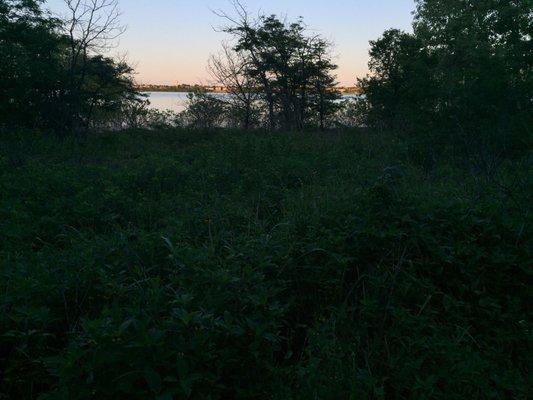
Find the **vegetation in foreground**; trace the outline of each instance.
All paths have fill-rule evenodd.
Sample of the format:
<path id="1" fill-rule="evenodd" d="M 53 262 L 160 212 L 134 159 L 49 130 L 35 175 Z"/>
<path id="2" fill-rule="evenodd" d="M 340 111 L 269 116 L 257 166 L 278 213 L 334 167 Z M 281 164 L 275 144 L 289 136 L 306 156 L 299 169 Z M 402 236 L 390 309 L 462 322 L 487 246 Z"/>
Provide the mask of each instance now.
<path id="1" fill-rule="evenodd" d="M 19 399 L 445 399 L 526 399 L 528 395 L 528 346 L 530 342 L 531 300 L 526 289 L 530 276 L 530 180 L 528 155 L 506 160 L 490 176 L 455 161 L 451 152 L 443 152 L 429 168 L 421 152 L 394 136 L 357 131 L 326 135 L 183 131 L 133 132 L 95 135 L 83 142 L 22 135 L 3 136 L 0 149 L 0 398 Z"/>
<path id="2" fill-rule="evenodd" d="M 369 75 L 358 81 L 366 96 L 338 106 L 336 101 L 334 69 L 328 41 L 307 32 L 302 19 L 291 23 L 271 14 L 254 18 L 239 1 L 233 1 L 234 14 L 218 13 L 229 25 L 221 29 L 232 39 L 208 63 L 213 77 L 232 94 L 225 102 L 201 92 L 191 94 L 189 107 L 181 116 L 150 111 L 133 86 L 132 69 L 123 61 L 104 56 L 123 28 L 119 23 L 118 0 L 64 0 L 72 15 L 60 21 L 45 11 L 42 0 L 0 0 L 0 60 L 0 114 L 0 399 L 440 399 L 528 399 L 531 328 L 529 284 L 531 273 L 531 181 L 532 1 L 417 0 L 412 34 L 391 29 L 370 44 Z M 212 131 L 219 126 L 247 128 L 253 132 Z M 97 132 L 150 126 L 154 131 Z M 353 125 L 369 129 L 331 131 Z M 178 123 L 197 131 L 167 128 Z M 59 134 L 20 133 L 29 130 Z M 303 133 L 321 128 L 330 132 Z"/>

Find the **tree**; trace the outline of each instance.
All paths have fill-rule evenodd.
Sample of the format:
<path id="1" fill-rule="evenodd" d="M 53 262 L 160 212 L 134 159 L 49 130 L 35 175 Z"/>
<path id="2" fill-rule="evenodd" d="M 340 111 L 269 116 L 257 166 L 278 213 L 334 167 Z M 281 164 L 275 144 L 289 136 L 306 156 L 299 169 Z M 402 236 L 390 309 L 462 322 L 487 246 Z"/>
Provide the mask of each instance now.
<path id="1" fill-rule="evenodd" d="M 336 66 L 331 60 L 329 43 L 318 36 L 308 36 L 302 18 L 290 24 L 281 20 L 275 15 L 261 15 L 255 20 L 251 19 L 245 8 L 238 2 L 234 2 L 235 14 L 231 15 L 221 12 L 217 14 L 226 19 L 231 24 L 221 29 L 233 37 L 233 49 L 246 62 L 244 72 L 255 84 L 267 109 L 267 117 L 270 129 L 280 126 L 286 129 L 303 129 L 317 113 L 320 126 L 324 127 L 326 118 L 336 97 L 334 70 Z"/>
<path id="2" fill-rule="evenodd" d="M 79 132 L 87 129 L 91 122 L 95 106 L 93 91 L 89 86 L 94 77 L 90 77 L 91 70 L 118 74 L 117 79 L 112 76 L 107 78 L 121 84 L 117 87 L 123 87 L 126 81 L 122 75 L 132 72 L 121 63 L 113 66 L 111 60 L 98 56 L 106 51 L 114 45 L 114 41 L 126 30 L 120 23 L 120 13 L 118 7 L 118 0 L 64 0 L 70 14 L 68 19 L 64 24 L 65 35 L 68 39 L 68 89 L 64 100 L 69 111 L 64 115 L 68 118 L 64 121 L 65 128 Z M 126 89 L 126 93 L 131 93 L 131 85 Z M 97 63 L 101 63 L 99 67 L 95 68 Z"/>
<path id="3" fill-rule="evenodd" d="M 533 116 L 531 99 L 533 62 L 533 49 L 531 39 L 533 32 L 533 2 L 520 0 L 418 0 L 414 24 L 414 34 L 408 34 L 395 30 L 388 31 L 378 40 L 371 43 L 370 75 L 361 81 L 368 103 L 367 117 L 371 125 L 397 128 L 410 132 L 436 132 L 451 143 L 460 144 L 466 149 L 506 151 L 511 143 L 521 143 L 530 136 Z"/>
<path id="4" fill-rule="evenodd" d="M 505 137 L 511 131 L 519 130 L 523 132 L 530 130 L 531 122 L 531 92 L 533 88 L 533 44 L 531 40 L 533 33 L 533 2 L 529 0 L 455 0 L 451 1 L 435 0 L 418 0 L 414 25 L 415 34 L 422 42 L 428 53 L 437 60 L 433 74 L 437 77 L 442 99 L 441 105 L 446 114 L 455 116 L 446 120 L 446 125 L 462 131 L 468 136 L 483 137 L 483 132 L 494 132 L 496 136 Z M 499 142 L 505 146 L 505 141 Z"/>
<path id="5" fill-rule="evenodd" d="M 140 103 L 142 100 L 135 88 L 132 78 L 133 69 L 124 61 L 117 61 L 111 58 L 98 55 L 87 59 L 85 67 L 85 71 L 86 76 L 84 84 L 81 88 L 80 94 L 82 97 L 84 112 L 81 117 L 85 128 L 98 128 L 101 117 L 106 121 L 106 116 L 120 113 L 125 104 L 133 104 Z"/>
<path id="6" fill-rule="evenodd" d="M 378 40 L 369 42 L 371 46 L 369 66 L 370 75 L 358 82 L 366 96 L 366 101 L 370 104 L 365 121 L 371 126 L 382 129 L 395 129 L 410 130 L 428 123 L 428 118 L 437 110 L 434 100 L 432 85 L 431 61 L 424 52 L 420 42 L 415 36 L 396 29 L 392 29 L 385 32 Z"/>
<path id="7" fill-rule="evenodd" d="M 330 73 L 337 68 L 331 61 L 328 55 L 330 43 L 320 38 L 314 38 L 309 48 L 312 56 L 310 65 L 312 70 L 309 74 L 312 87 L 312 95 L 314 98 L 314 107 L 318 113 L 319 125 L 320 129 L 324 131 L 326 124 L 326 119 L 341 107 L 335 102 L 340 99 L 339 93 L 335 88 L 337 84 L 335 77 Z"/>
<path id="8" fill-rule="evenodd" d="M 249 68 L 250 62 L 242 52 L 236 52 L 227 44 L 223 42 L 221 54 L 210 56 L 208 68 L 211 74 L 218 84 L 223 85 L 230 96 L 225 100 L 230 104 L 231 112 L 240 120 L 240 124 L 243 129 L 247 130 L 252 127 L 255 113 L 255 104 L 258 98 L 256 81 L 246 72 Z"/>
<path id="9" fill-rule="evenodd" d="M 138 102 L 141 98 L 135 90 L 132 78 L 132 69 L 124 60 L 115 60 L 102 54 L 110 47 L 113 41 L 123 30 L 118 23 L 117 2 L 110 0 L 65 0 L 72 13 L 69 20 L 63 21 L 53 17 L 43 10 L 41 0 L 0 0 L 0 94 L 0 126 L 40 128 L 64 134 L 84 132 L 99 125 L 95 118 L 118 111 L 127 103 Z"/>
<path id="10" fill-rule="evenodd" d="M 188 94 L 188 105 L 186 110 L 183 115 L 187 123 L 190 127 L 211 130 L 224 124 L 224 119 L 227 114 L 227 106 L 226 102 L 201 90 L 197 90 Z"/>
<path id="11" fill-rule="evenodd" d="M 61 56 L 62 39 L 56 32 L 60 21 L 43 12 L 41 8 L 41 1 L 33 0 L 0 0 L 0 74 L 0 126 L 53 127 L 57 114 L 54 105 L 58 91 L 63 81 L 63 72 Z"/>

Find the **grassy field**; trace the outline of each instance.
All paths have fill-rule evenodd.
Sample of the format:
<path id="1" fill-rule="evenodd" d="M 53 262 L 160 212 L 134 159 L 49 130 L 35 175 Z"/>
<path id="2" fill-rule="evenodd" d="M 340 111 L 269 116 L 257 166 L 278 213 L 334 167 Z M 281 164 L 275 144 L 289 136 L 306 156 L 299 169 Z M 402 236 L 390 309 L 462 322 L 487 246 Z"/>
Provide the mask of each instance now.
<path id="1" fill-rule="evenodd" d="M 531 173 L 527 157 L 504 161 L 490 176 L 444 156 L 431 161 L 394 136 L 359 131 L 331 134 L 202 133 L 185 131 L 103 133 L 82 141 L 64 141 L 27 135 L 13 135 L 0 140 L 0 399 L 409 399 L 527 399 L 532 300 L 527 290 L 531 279 Z"/>

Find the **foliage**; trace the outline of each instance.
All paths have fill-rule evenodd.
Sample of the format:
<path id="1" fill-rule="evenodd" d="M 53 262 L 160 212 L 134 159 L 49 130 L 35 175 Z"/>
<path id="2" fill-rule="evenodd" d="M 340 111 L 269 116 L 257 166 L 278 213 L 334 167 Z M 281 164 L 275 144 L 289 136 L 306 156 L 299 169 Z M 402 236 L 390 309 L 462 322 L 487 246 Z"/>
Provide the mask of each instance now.
<path id="1" fill-rule="evenodd" d="M 61 64 L 61 41 L 55 32 L 60 22 L 42 13 L 39 1 L 1 0 L 0 5 L 0 78 L 0 128 L 4 125 L 22 125 L 32 127 L 41 126 L 58 117 L 58 113 L 54 108 L 53 98 L 63 79 L 63 70 Z"/>
<path id="2" fill-rule="evenodd" d="M 368 122 L 368 115 L 367 102 L 363 96 L 359 96 L 355 97 L 349 97 L 339 102 L 333 115 L 331 125 L 338 128 L 345 128 L 364 127 Z"/>
<path id="3" fill-rule="evenodd" d="M 336 109 L 335 101 L 339 96 L 335 88 L 336 82 L 333 73 L 337 67 L 332 61 L 330 53 L 331 44 L 318 35 L 309 35 L 302 19 L 292 23 L 283 22 L 277 15 L 260 15 L 257 20 L 251 20 L 245 8 L 237 2 L 235 5 L 236 17 L 222 14 L 231 24 L 223 30 L 231 36 L 234 43 L 233 50 L 239 62 L 239 74 L 246 76 L 247 81 L 262 97 L 262 109 L 265 113 L 269 129 L 279 128 L 301 130 L 311 125 L 312 119 L 316 115 L 314 126 L 324 129 L 327 124 L 327 120 Z"/>
<path id="4" fill-rule="evenodd" d="M 531 101 L 531 1 L 418 0 L 413 35 L 391 29 L 371 44 L 371 75 L 361 82 L 366 95 L 337 107 L 329 44 L 318 36 L 309 36 L 301 19 L 289 25 L 273 15 L 251 20 L 238 2 L 227 31 L 235 40 L 223 58 L 211 59 L 219 77 L 231 80 L 237 101 L 200 92 L 190 94 L 188 111 L 180 115 L 155 112 L 135 93 L 128 64 L 105 57 L 101 51 L 120 29 L 115 0 L 71 2 L 75 35 L 60 32 L 65 23 L 44 14 L 37 0 L 0 0 L 0 56 L 0 119 L 3 133 L 0 139 L 0 399 L 212 399 L 526 399 L 530 397 L 531 297 L 531 156 L 528 141 Z M 272 130 L 364 124 L 365 129 L 310 133 L 214 131 L 228 122 L 245 128 L 261 126 L 261 117 Z M 114 132 L 62 139 L 14 128 L 42 127 L 77 133 L 80 128 L 109 129 Z M 485 151 L 499 159 L 481 158 L 485 168 L 472 168 L 471 153 Z M 111 11 L 93 20 L 76 17 L 96 9 Z M 197 129 L 167 129 L 180 123 Z M 116 130 L 147 125 L 151 130 Z"/>
<path id="5" fill-rule="evenodd" d="M 421 45 L 418 39 L 412 35 L 393 29 L 385 32 L 379 40 L 369 42 L 371 46 L 369 67 L 373 74 L 372 77 L 360 81 L 368 103 L 367 121 L 371 126 L 386 129 L 397 129 L 410 130 L 424 124 L 429 124 L 434 104 L 427 99 L 431 98 L 432 88 L 432 81 L 425 82 L 427 70 L 430 62 L 424 56 L 420 49 Z"/>
<path id="6" fill-rule="evenodd" d="M 245 54 L 233 50 L 227 43 L 223 43 L 221 52 L 217 55 L 212 55 L 209 60 L 208 68 L 215 81 L 226 89 L 227 96 L 223 99 L 227 105 L 228 113 L 226 119 L 229 126 L 235 127 L 247 130 L 258 126 L 261 112 L 260 99 L 260 93 L 258 93 L 254 78 L 247 73 L 247 69 L 249 62 Z"/>
<path id="7" fill-rule="evenodd" d="M 135 91 L 132 78 L 132 69 L 123 61 L 118 61 L 96 52 L 94 48 L 84 47 L 80 40 L 63 33 L 64 27 L 69 21 L 60 21 L 42 10 L 42 1 L 30 0 L 1 0 L 0 5 L 0 57 L 3 61 L 0 65 L 0 128 L 25 127 L 47 129 L 57 133 L 70 134 L 83 132 L 100 124 L 97 117 L 117 112 L 124 107 L 140 102 L 142 98 Z M 74 62 L 72 48 L 80 53 Z M 91 46 L 96 42 L 95 38 L 91 38 Z M 94 25 L 89 31 L 94 35 Z"/>
<path id="8" fill-rule="evenodd" d="M 101 109 L 95 114 L 90 128 L 95 131 L 118 131 L 128 129 L 166 129 L 178 127 L 184 125 L 184 116 L 171 110 L 160 110 L 150 107 L 150 101 L 137 99 L 136 100 L 120 102 L 119 108 L 107 109 Z"/>
<path id="9" fill-rule="evenodd" d="M 200 90 L 196 90 L 188 94 L 188 104 L 186 110 L 183 115 L 183 119 L 185 120 L 187 125 L 193 128 L 208 129 L 212 129 L 217 127 L 221 127 L 228 118 L 228 106 L 224 99 Z"/>
<path id="10" fill-rule="evenodd" d="M 495 154 L 522 148 L 531 141 L 532 112 L 531 93 L 533 89 L 532 71 L 533 43 L 531 39 L 533 32 L 533 5 L 532 1 L 484 0 L 417 0 L 413 35 L 390 29 L 378 40 L 371 43 L 370 76 L 361 81 L 369 106 L 368 121 L 372 126 L 401 129 L 411 133 L 423 134 L 429 130 L 438 133 L 446 140 L 480 152 L 487 148 Z"/>
<path id="11" fill-rule="evenodd" d="M 531 298 L 528 284 L 531 273 L 531 185 L 530 158 L 506 159 L 491 178 L 464 169 L 450 151 L 428 168 L 420 164 L 405 141 L 393 135 L 360 130 L 331 135 L 170 130 L 166 131 L 131 131 L 91 136 L 82 141 L 13 133 L 0 141 L 0 398 L 33 399 L 338 399 L 403 399 L 528 398 L 528 372 L 531 331 Z"/>

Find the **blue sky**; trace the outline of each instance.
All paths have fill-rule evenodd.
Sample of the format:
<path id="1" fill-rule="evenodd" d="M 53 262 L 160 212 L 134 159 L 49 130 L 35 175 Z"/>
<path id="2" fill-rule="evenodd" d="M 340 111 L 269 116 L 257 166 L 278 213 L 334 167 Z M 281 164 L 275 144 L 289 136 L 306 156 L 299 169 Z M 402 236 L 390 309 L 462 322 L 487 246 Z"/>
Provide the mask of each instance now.
<path id="1" fill-rule="evenodd" d="M 120 0 L 123 22 L 127 29 L 114 53 L 126 56 L 137 72 L 136 80 L 140 83 L 172 84 L 178 81 L 184 83 L 208 83 L 210 79 L 206 67 L 208 57 L 219 50 L 221 41 L 227 38 L 225 34 L 215 31 L 214 27 L 224 24 L 212 11 L 220 9 L 230 11 L 231 6 L 228 0 Z M 412 12 L 415 8 L 413 0 L 243 0 L 250 12 L 255 15 L 260 11 L 267 14 L 287 15 L 290 20 L 302 16 L 309 27 L 335 43 L 334 52 L 339 69 L 337 73 L 339 82 L 344 85 L 353 85 L 357 77 L 365 75 L 367 71 L 369 40 L 377 39 L 386 28 L 396 28 L 411 30 Z M 61 14 L 63 0 L 49 0 L 45 3 L 53 12 Z"/>

